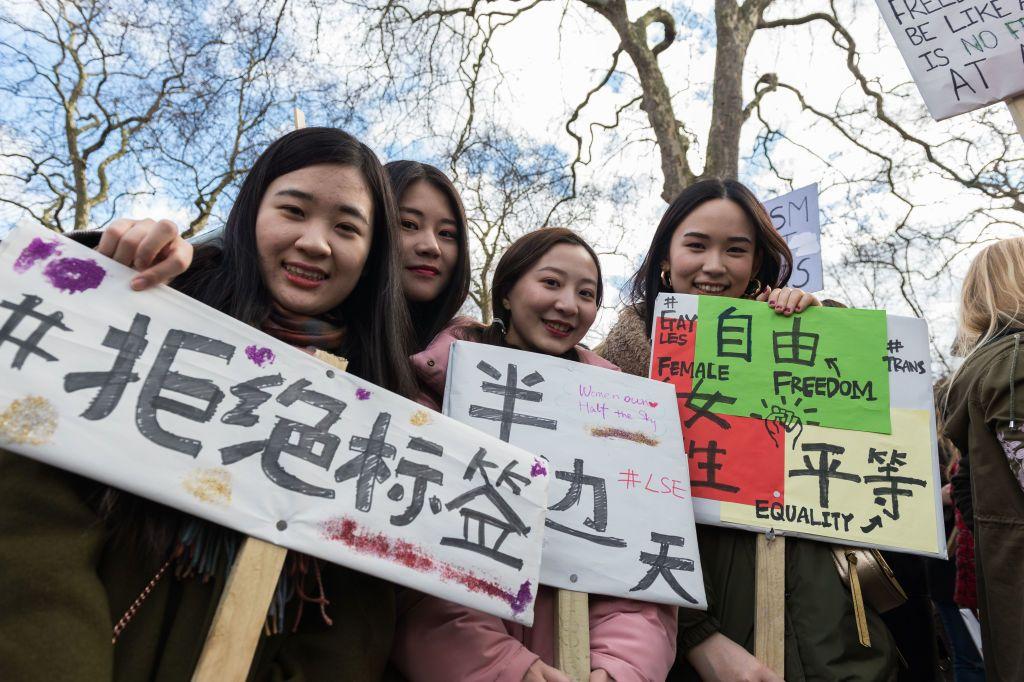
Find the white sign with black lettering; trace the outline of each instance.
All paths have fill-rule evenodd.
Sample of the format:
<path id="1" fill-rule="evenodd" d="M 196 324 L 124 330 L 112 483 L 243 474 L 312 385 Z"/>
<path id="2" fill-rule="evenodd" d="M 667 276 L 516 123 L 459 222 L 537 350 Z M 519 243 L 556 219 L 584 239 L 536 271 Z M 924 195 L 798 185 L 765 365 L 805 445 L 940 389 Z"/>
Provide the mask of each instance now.
<path id="1" fill-rule="evenodd" d="M 880 11 L 902 54 L 933 118 L 939 120 L 977 109 L 1024 92 L 1024 0 L 877 0 Z"/>
<path id="2" fill-rule="evenodd" d="M 786 241 L 793 254 L 793 270 L 788 285 L 814 293 L 824 289 L 821 253 L 821 228 L 818 204 L 818 184 L 813 184 L 764 202 L 774 225 Z"/>

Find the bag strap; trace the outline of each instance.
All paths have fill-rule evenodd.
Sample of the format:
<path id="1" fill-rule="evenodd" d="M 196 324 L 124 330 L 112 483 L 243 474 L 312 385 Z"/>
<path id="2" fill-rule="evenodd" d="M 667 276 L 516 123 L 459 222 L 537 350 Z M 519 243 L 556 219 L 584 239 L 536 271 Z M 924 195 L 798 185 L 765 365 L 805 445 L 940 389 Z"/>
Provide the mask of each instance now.
<path id="1" fill-rule="evenodd" d="M 859 641 L 862 646 L 867 647 L 871 646 L 870 636 L 864 602 L 858 574 L 858 560 L 855 552 L 848 550 L 845 554 L 849 569 L 848 574 Z"/>

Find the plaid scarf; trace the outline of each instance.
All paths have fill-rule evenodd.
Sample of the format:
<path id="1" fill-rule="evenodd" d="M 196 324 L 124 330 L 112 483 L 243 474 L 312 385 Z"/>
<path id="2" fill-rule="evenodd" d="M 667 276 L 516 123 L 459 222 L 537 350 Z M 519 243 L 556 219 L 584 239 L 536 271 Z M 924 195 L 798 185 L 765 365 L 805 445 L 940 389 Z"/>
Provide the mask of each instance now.
<path id="1" fill-rule="evenodd" d="M 327 315 L 317 317 L 305 315 L 289 311 L 274 302 L 266 319 L 261 326 L 261 330 L 280 340 L 298 347 L 313 347 L 330 352 L 336 352 L 344 339 L 345 330 L 338 320 Z"/>

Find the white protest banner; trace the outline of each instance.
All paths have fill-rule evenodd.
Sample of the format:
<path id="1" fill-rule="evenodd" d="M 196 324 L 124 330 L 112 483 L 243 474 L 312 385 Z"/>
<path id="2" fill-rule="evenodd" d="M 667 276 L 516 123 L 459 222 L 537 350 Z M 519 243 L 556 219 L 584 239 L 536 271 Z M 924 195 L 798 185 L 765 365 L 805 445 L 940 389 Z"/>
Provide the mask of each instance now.
<path id="1" fill-rule="evenodd" d="M 39 228 L 18 227 L 0 247 L 0 446 L 156 501 L 254 537 L 528 625 L 538 584 L 548 477 L 525 452 L 346 373 L 338 372 L 307 354 L 167 288 L 133 293 L 129 287 L 132 271 L 76 243 Z M 484 473 L 490 465 L 528 482 L 514 491 L 493 486 Z M 498 515 L 508 526 L 500 535 L 485 532 L 485 522 Z"/>
<path id="2" fill-rule="evenodd" d="M 821 256 L 821 233 L 820 216 L 818 208 L 818 184 L 813 184 L 764 202 L 774 225 L 786 241 L 793 253 L 793 270 L 788 285 L 813 293 L 824 289 L 822 261 Z"/>
<path id="3" fill-rule="evenodd" d="M 942 516 L 927 324 L 921 319 L 888 315 L 884 311 L 814 308 L 792 317 L 779 316 L 762 303 L 729 298 L 660 293 L 654 315 L 651 377 L 675 385 L 694 495 L 696 521 L 762 532 L 771 530 L 812 539 L 941 557 L 947 555 Z"/>
<path id="4" fill-rule="evenodd" d="M 933 118 L 940 120 L 977 109 L 1024 92 L 1024 2 L 1015 0 L 877 0 L 880 11 L 902 54 Z"/>
<path id="5" fill-rule="evenodd" d="M 550 466 L 554 477 L 551 484 L 540 582 L 557 588 L 698 608 L 707 608 L 691 506 L 691 493 L 672 386 L 621 373 L 537 353 L 457 341 L 451 348 L 444 408 L 447 415 L 541 456 L 536 466 Z M 495 469 L 496 485 L 515 489 L 523 481 Z"/>

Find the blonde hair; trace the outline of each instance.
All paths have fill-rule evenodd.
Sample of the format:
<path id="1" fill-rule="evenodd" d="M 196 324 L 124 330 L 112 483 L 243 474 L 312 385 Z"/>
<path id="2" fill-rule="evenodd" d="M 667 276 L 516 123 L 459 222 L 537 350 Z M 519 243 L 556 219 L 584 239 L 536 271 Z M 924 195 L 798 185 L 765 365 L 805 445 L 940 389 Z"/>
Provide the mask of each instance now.
<path id="1" fill-rule="evenodd" d="M 956 355 L 967 356 L 987 341 L 1009 328 L 1024 327 L 1024 236 L 1001 240 L 988 246 L 977 255 L 968 270 L 963 285 L 959 315 L 958 331 L 953 350 Z"/>

